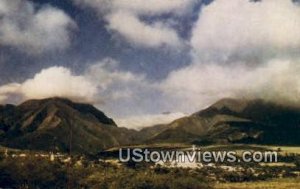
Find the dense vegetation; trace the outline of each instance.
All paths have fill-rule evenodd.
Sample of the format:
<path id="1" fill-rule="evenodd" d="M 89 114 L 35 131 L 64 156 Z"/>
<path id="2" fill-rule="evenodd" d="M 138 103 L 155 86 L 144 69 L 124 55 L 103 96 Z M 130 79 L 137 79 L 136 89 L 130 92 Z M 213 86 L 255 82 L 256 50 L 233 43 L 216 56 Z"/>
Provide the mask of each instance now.
<path id="1" fill-rule="evenodd" d="M 238 188 L 238 183 L 260 183 L 260 181 L 268 182 L 273 179 L 282 178 L 292 178 L 299 181 L 300 171 L 300 157 L 298 152 L 295 147 L 292 150 L 298 153 L 287 153 L 288 147 L 281 147 L 278 164 L 263 164 L 251 162 L 252 163 L 228 163 L 217 163 L 213 166 L 204 166 L 200 168 L 170 168 L 162 166 L 154 165 L 154 163 L 138 163 L 130 162 L 122 164 L 118 162 L 115 158 L 103 157 L 107 161 L 99 161 L 97 157 L 92 157 L 73 155 L 70 161 L 68 154 L 60 154 L 52 160 L 50 154 L 46 152 L 23 151 L 13 150 L 7 152 L 4 151 L 0 153 L 0 188 L 50 188 L 70 188 L 74 189 L 78 188 L 97 189 L 191 189 L 207 189 L 215 187 L 219 188 L 223 185 L 230 188 L 230 183 Z M 207 150 L 211 149 L 218 150 L 218 146 L 207 147 Z M 234 171 L 224 169 L 222 166 L 228 167 Z M 237 150 L 232 146 L 227 147 L 233 150 Z M 254 148 L 258 150 L 259 146 Z"/>
<path id="2" fill-rule="evenodd" d="M 47 159 L 31 157 L 24 158 L 3 158 L 0 162 L 0 187 L 9 188 L 63 188 L 73 188 L 117 189 L 180 189 L 184 188 L 189 189 L 199 189 L 197 188 L 207 189 L 211 188 L 211 186 L 203 175 L 194 171 L 181 169 L 166 170 L 158 168 L 154 169 L 150 169 L 149 167 L 132 167 L 122 166 L 120 167 L 112 164 L 102 163 L 97 163 L 90 161 L 84 161 L 80 164 L 75 162 L 69 163 L 65 163 L 57 161 L 52 162 Z"/>

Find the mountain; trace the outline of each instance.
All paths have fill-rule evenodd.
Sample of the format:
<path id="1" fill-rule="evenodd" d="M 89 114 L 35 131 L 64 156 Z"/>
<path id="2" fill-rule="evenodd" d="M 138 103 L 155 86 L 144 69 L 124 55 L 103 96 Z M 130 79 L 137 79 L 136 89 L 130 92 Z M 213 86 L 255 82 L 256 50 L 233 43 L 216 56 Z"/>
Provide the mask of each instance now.
<path id="1" fill-rule="evenodd" d="M 119 128 L 113 120 L 91 105 L 73 102 L 67 99 L 59 98 L 50 98 L 41 100 L 29 100 L 17 106 L 13 105 L 0 105 L 0 145 L 13 148 L 39 150 L 69 152 L 89 154 L 95 154 L 104 149 L 112 147 L 134 144 L 173 143 L 217 144 L 224 143 L 243 143 L 296 145 L 300 145 L 300 107 L 294 106 L 289 106 L 261 100 L 229 99 L 223 99 L 205 109 L 186 117 L 183 117 L 174 121 L 169 124 L 160 124 L 137 131 L 124 128 Z"/>
<path id="2" fill-rule="evenodd" d="M 269 102 L 263 100 L 227 99 L 222 99 L 209 107 L 193 114 L 189 116 L 178 119 L 169 124 L 156 126 L 151 128 L 146 128 L 140 131 L 140 137 L 145 139 L 144 142 L 151 143 L 170 142 L 207 144 L 218 143 L 247 143 L 270 144 L 285 144 L 289 145 L 300 144 L 300 108 L 296 106 L 291 106 Z"/>
<path id="3" fill-rule="evenodd" d="M 47 98 L 49 99 L 37 100 L 29 100 L 17 106 L 11 105 L 4 105 L 0 106 L 0 144 L 5 146 L 23 149 L 45 150 L 54 151 L 62 151 L 67 152 L 71 150 L 74 152 L 95 154 L 102 149 L 123 144 L 128 144 L 134 140 L 130 137 L 135 131 L 117 127 L 116 123 L 102 112 L 91 105 L 73 102 L 67 99 L 59 98 Z"/>

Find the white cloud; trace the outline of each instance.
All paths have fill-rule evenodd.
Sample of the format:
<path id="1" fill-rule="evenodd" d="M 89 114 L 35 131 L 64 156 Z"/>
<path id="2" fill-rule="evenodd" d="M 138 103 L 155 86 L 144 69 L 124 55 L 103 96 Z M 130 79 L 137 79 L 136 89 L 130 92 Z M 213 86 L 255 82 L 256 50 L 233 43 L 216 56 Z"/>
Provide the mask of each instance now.
<path id="1" fill-rule="evenodd" d="M 24 82 L 19 84 L 17 83 L 8 84 L 0 87 L 0 101 L 4 102 L 8 99 L 11 94 L 19 95 L 22 100 L 33 99 L 40 99 L 52 97 L 63 97 L 72 99 L 78 101 L 91 102 L 94 100 L 97 93 L 97 86 L 88 80 L 83 76 L 77 76 L 71 73 L 69 69 L 62 67 L 51 67 L 43 70 L 35 75 L 32 79 L 29 79 Z"/>
<path id="2" fill-rule="evenodd" d="M 161 124 L 167 124 L 175 120 L 176 119 L 186 116 L 186 114 L 178 112 L 178 113 L 158 114 L 146 114 L 142 115 L 134 116 L 123 118 L 115 119 L 116 122 L 118 126 L 123 127 L 125 127 L 135 129 L 141 129 L 147 127 L 156 125 Z"/>
<path id="3" fill-rule="evenodd" d="M 22 84 L 21 90 L 24 95 L 26 99 L 39 99 L 51 97 L 55 96 L 60 97 L 64 97 L 80 101 L 92 101 L 97 92 L 97 86 L 88 80 L 83 76 L 79 76 L 72 74 L 70 70 L 66 68 L 62 67 L 51 67 L 43 70 L 39 73 L 35 75 L 33 79 L 29 79 Z"/>
<path id="4" fill-rule="evenodd" d="M 9 96 L 16 94 L 19 92 L 20 84 L 16 83 L 12 83 L 2 86 L 0 86 L 0 103 L 5 102 L 8 100 Z"/>
<path id="5" fill-rule="evenodd" d="M 204 6 L 199 14 L 199 18 L 193 29 L 191 43 L 195 57 L 204 60 L 215 58 L 218 56 L 226 60 L 230 56 L 241 56 L 244 54 L 251 57 L 260 56 L 271 56 L 275 54 L 280 54 L 287 51 L 293 51 L 300 48 L 300 7 L 290 0 L 283 1 L 281 0 L 274 0 L 270 1 L 266 0 L 256 2 L 244 0 L 214 0 L 211 4 Z"/>
<path id="6" fill-rule="evenodd" d="M 118 70 L 119 63 L 113 59 L 107 58 L 88 67 L 82 74 L 78 75 L 75 74 L 68 68 L 56 66 L 44 69 L 34 75 L 35 76 L 21 83 L 12 83 L 0 86 L 0 102 L 5 102 L 12 93 L 20 96 L 21 100 L 34 99 L 40 99 L 52 97 L 62 97 L 69 98 L 75 101 L 86 102 L 96 104 L 100 104 L 104 101 L 113 101 L 131 98 L 141 85 L 144 85 L 146 81 L 143 75 L 135 74 L 128 72 Z"/>
<path id="7" fill-rule="evenodd" d="M 162 23 L 157 22 L 153 24 L 147 24 L 143 22 L 137 17 L 129 12 L 123 11 L 119 11 L 106 16 L 109 23 L 107 27 L 109 30 L 116 31 L 121 35 L 128 41 L 138 46 L 147 47 L 159 47 L 164 45 L 169 46 L 176 47 L 180 47 L 183 42 L 179 37 L 175 30 L 169 27 Z"/>
<path id="8" fill-rule="evenodd" d="M 290 1 L 283 1 L 279 0 L 269 1 L 265 0 L 257 2 L 242 0 L 216 0 L 211 3 L 203 7 L 199 14 L 199 17 L 193 28 L 191 40 L 192 54 L 193 58 L 190 65 L 180 69 L 172 71 L 165 80 L 158 84 L 166 96 L 177 111 L 193 112 L 211 104 L 215 101 L 225 97 L 248 98 L 261 98 L 278 102 L 298 103 L 300 99 L 300 70 L 299 63 L 300 57 L 295 53 L 300 47 L 300 6 Z"/>
<path id="9" fill-rule="evenodd" d="M 104 59 L 100 61 L 93 64 L 86 69 L 85 73 L 86 77 L 93 81 L 98 82 L 99 87 L 104 90 L 108 88 L 108 87 L 117 83 L 124 85 L 126 85 L 126 83 L 136 82 L 140 82 L 144 79 L 143 75 L 136 75 L 131 72 L 127 71 L 123 71 L 119 70 L 119 62 L 111 58 L 104 58 Z"/>
<path id="10" fill-rule="evenodd" d="M 108 107 L 110 105 L 114 103 L 112 102 L 123 101 L 129 99 L 133 100 L 140 87 L 144 85 L 148 85 L 144 75 L 140 74 L 135 74 L 131 72 L 127 71 L 123 71 L 119 69 L 119 62 L 110 58 L 106 58 L 102 60 L 93 64 L 87 68 L 84 74 L 85 78 L 93 82 L 97 86 L 98 90 L 98 94 L 105 103 Z"/>
<path id="11" fill-rule="evenodd" d="M 76 23 L 66 14 L 61 10 L 53 7 L 49 5 L 45 5 L 38 9 L 33 3 L 26 0 L 0 0 L 0 45 L 11 46 L 15 47 L 24 52 L 31 54 L 39 54 L 43 52 L 57 49 L 62 50 L 70 45 L 70 33 L 73 28 L 76 27 Z"/>
<path id="12" fill-rule="evenodd" d="M 140 0 L 125 1 L 111 0 L 75 0 L 79 5 L 88 6 L 96 9 L 101 16 L 108 22 L 107 27 L 110 31 L 116 32 L 130 43 L 142 47 L 151 47 L 149 48 L 165 46 L 176 48 L 184 46 L 184 40 L 180 38 L 175 28 L 171 27 L 166 22 L 156 21 L 153 23 L 147 23 L 141 19 L 141 16 L 158 16 L 162 14 L 172 13 L 173 15 L 184 14 L 190 10 L 197 1 L 167 0 L 163 1 L 157 0 L 150 0 L 146 1 Z"/>
<path id="13" fill-rule="evenodd" d="M 228 97 L 239 98 L 261 98 L 274 101 L 288 103 L 297 103 L 300 99 L 300 70 L 299 61 L 293 62 L 289 60 L 272 60 L 262 66 L 254 68 L 250 68 L 242 65 L 238 66 L 224 66 L 216 64 L 212 64 L 204 65 L 194 64 L 183 69 L 172 72 L 165 81 L 161 83 L 161 90 L 174 102 L 174 106 L 180 111 L 187 111 L 191 112 L 196 111 L 222 98 Z"/>

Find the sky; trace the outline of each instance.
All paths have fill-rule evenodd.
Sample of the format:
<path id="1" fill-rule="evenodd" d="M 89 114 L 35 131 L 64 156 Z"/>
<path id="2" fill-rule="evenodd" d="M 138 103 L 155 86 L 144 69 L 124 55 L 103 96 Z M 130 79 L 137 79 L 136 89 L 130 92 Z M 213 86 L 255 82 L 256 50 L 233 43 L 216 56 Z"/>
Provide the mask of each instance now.
<path id="1" fill-rule="evenodd" d="M 118 125 L 130 128 L 139 128 L 167 122 L 203 109 L 221 98 L 259 98 L 284 103 L 299 104 L 300 96 L 300 5 L 298 1 L 264 0 L 144 0 L 0 0 L 0 104 L 10 103 L 17 104 L 29 99 L 39 99 L 53 97 L 66 97 L 78 102 L 91 103 L 114 119 Z"/>

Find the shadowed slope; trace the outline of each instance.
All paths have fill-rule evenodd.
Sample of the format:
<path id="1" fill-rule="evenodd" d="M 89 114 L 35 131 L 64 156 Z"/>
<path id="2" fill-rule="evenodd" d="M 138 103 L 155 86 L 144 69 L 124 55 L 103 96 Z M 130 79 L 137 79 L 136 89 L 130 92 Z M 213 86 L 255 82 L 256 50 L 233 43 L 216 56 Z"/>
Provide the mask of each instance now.
<path id="1" fill-rule="evenodd" d="M 222 99 L 206 109 L 193 114 L 190 116 L 178 119 L 167 125 L 162 125 L 158 128 L 148 128 L 141 131 L 141 133 L 147 136 L 147 142 L 191 142 L 203 144 L 218 143 L 251 143 L 274 144 L 300 144 L 300 115 L 300 108 L 282 105 L 261 100 L 227 99 Z"/>
<path id="2" fill-rule="evenodd" d="M 64 151 L 69 151 L 71 147 L 74 152 L 95 153 L 102 149 L 123 144 L 129 143 L 131 139 L 129 134 L 134 132 L 123 128 L 118 128 L 113 120 L 109 118 L 102 112 L 91 105 L 85 104 L 75 103 L 69 100 L 60 98 L 48 98 L 50 99 L 36 100 L 30 100 L 25 102 L 18 106 L 4 106 L 0 107 L 0 118 L 1 140 L 4 145 L 17 148 L 23 148 L 43 150 Z"/>

